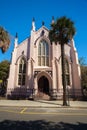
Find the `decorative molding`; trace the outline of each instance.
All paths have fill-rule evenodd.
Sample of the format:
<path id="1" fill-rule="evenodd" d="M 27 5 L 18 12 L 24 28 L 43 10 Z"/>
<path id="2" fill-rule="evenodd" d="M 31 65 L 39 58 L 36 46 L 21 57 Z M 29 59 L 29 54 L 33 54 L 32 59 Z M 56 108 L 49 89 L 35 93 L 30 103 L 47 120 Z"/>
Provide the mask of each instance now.
<path id="1" fill-rule="evenodd" d="M 39 72 L 40 74 L 40 71 L 39 71 L 34 71 L 34 77 L 35 79 Z"/>
<path id="2" fill-rule="evenodd" d="M 45 71 L 49 73 L 48 74 L 52 77 L 52 71 Z"/>

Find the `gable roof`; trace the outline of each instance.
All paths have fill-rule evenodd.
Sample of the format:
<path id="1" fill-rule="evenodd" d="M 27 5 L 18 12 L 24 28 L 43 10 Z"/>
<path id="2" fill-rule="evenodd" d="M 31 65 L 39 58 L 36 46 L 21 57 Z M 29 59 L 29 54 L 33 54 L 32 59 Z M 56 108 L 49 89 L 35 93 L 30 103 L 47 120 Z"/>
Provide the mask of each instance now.
<path id="1" fill-rule="evenodd" d="M 45 26 L 43 26 L 36 31 L 37 33 L 42 30 L 44 29 L 45 30 L 49 32 L 49 29 Z"/>

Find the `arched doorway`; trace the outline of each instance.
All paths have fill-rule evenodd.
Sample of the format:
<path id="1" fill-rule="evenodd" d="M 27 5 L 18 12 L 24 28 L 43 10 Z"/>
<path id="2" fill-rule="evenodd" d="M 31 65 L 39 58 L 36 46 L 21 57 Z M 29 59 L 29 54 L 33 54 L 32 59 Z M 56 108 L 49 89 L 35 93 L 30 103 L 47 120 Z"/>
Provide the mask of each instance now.
<path id="1" fill-rule="evenodd" d="M 38 84 L 38 91 L 43 93 L 49 95 L 49 83 L 48 79 L 44 76 L 43 76 L 39 79 Z"/>

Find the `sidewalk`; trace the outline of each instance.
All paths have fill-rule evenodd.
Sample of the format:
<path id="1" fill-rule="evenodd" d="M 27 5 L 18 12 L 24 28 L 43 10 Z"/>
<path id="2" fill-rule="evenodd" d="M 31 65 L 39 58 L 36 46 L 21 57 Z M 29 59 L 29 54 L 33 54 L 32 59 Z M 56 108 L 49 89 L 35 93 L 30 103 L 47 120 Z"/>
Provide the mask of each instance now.
<path id="1" fill-rule="evenodd" d="M 53 107 L 56 108 L 63 108 L 67 107 L 72 108 L 85 108 L 83 109 L 87 108 L 87 102 L 85 101 L 70 101 L 69 104 L 71 105 L 67 106 L 64 106 L 62 105 L 63 103 L 62 99 L 61 101 L 55 100 L 57 101 L 52 101 L 38 100 L 34 101 L 28 100 L 0 100 L 0 107 L 4 106 L 5 107 L 10 106 L 25 107 L 35 107 L 42 108 L 40 107 L 47 108 Z"/>

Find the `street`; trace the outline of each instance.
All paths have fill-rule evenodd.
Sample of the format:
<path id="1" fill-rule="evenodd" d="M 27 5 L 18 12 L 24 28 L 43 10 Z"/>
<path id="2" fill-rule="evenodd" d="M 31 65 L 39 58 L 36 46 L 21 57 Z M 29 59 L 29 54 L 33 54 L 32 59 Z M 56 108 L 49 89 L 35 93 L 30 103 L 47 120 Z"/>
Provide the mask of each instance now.
<path id="1" fill-rule="evenodd" d="M 77 108 L 38 108 L 20 107 L 0 107 L 0 128 L 1 130 L 5 128 L 6 130 L 8 127 L 11 128 L 13 130 L 14 128 L 19 129 L 17 128 L 21 128 L 21 130 L 27 129 L 32 130 L 43 130 L 48 129 L 55 130 L 59 129 L 62 130 L 63 127 L 68 129 L 72 128 L 72 130 L 77 129 L 77 128 L 87 130 L 87 109 Z"/>

